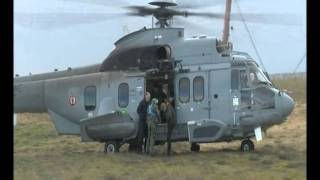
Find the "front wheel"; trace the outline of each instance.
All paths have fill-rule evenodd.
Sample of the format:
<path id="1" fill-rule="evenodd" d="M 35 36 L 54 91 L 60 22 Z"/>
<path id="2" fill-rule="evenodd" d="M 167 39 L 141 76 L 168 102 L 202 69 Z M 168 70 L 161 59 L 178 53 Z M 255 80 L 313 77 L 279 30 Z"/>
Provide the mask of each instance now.
<path id="1" fill-rule="evenodd" d="M 108 154 L 113 154 L 117 152 L 119 152 L 119 143 L 114 141 L 109 141 L 105 143 L 104 152 Z"/>
<path id="2" fill-rule="evenodd" d="M 254 149 L 254 143 L 249 139 L 245 139 L 247 140 L 243 140 L 241 144 L 241 148 L 240 146 L 242 152 L 247 152 L 255 150 Z"/>

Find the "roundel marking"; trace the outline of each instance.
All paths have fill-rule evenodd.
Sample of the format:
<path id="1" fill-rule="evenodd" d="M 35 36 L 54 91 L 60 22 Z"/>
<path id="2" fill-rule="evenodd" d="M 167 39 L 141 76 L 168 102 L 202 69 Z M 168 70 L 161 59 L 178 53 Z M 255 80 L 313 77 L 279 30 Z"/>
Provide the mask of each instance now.
<path id="1" fill-rule="evenodd" d="M 69 99 L 70 106 L 71 104 L 72 106 L 76 104 L 76 97 L 75 96 L 70 96 Z"/>

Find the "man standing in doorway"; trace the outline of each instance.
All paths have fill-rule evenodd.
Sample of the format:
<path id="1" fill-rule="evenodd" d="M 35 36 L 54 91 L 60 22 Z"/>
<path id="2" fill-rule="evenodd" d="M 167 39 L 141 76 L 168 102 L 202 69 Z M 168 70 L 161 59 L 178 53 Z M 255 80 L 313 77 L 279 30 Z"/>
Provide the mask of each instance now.
<path id="1" fill-rule="evenodd" d="M 146 123 L 147 117 L 147 110 L 150 103 L 150 100 L 151 96 L 149 92 L 146 92 L 144 98 L 139 104 L 137 110 L 137 112 L 139 116 L 139 132 L 138 130 L 139 151 L 142 147 L 143 144 L 144 149 L 143 147 L 144 152 L 146 152 L 146 148 L 147 136 L 148 135 L 147 130 L 147 121 Z"/>

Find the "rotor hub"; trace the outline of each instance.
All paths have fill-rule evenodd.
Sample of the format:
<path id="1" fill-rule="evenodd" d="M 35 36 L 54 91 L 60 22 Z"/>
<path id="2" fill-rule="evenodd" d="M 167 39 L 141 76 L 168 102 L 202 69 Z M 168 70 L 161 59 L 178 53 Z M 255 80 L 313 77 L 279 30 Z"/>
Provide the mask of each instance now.
<path id="1" fill-rule="evenodd" d="M 175 0 L 156 0 L 149 3 L 151 5 L 162 7 L 177 6 L 177 2 L 176 4 Z"/>
<path id="2" fill-rule="evenodd" d="M 157 11 L 152 15 L 159 21 L 155 24 L 158 25 L 160 25 L 161 28 L 169 27 L 170 26 L 168 22 L 168 20 L 172 18 L 173 16 L 171 11 L 167 7 L 173 6 L 177 6 L 177 3 L 173 0 L 156 0 L 149 3 L 151 5 L 158 6 Z"/>

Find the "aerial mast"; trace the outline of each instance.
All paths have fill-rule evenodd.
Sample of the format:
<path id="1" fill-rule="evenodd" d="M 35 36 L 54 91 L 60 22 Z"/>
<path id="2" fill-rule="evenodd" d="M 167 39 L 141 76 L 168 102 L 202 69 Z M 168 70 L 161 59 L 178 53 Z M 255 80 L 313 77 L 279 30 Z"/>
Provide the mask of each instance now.
<path id="1" fill-rule="evenodd" d="M 226 6 L 225 10 L 224 23 L 223 38 L 222 37 L 223 44 L 227 44 L 228 42 L 229 35 L 230 23 L 230 18 L 231 8 L 231 4 L 232 0 L 226 0 Z"/>

